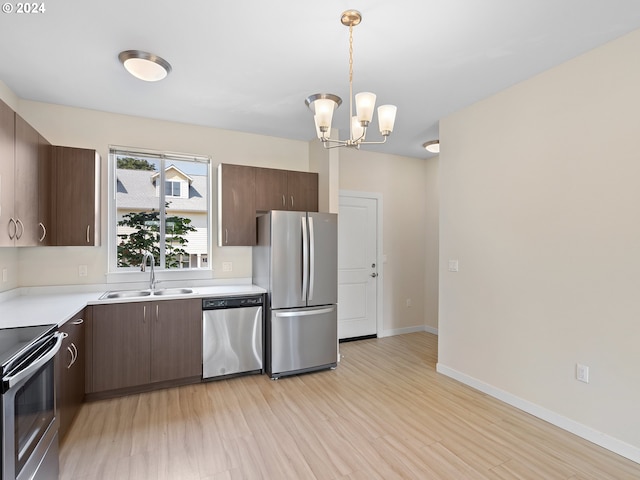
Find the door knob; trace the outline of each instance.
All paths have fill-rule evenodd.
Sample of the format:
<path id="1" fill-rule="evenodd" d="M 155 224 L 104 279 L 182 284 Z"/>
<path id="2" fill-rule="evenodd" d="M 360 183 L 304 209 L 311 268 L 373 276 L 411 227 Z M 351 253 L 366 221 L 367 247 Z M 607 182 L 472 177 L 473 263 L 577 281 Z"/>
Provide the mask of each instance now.
<path id="1" fill-rule="evenodd" d="M 371 273 L 370 276 L 374 278 L 378 276 L 378 274 L 374 272 L 375 273 Z"/>

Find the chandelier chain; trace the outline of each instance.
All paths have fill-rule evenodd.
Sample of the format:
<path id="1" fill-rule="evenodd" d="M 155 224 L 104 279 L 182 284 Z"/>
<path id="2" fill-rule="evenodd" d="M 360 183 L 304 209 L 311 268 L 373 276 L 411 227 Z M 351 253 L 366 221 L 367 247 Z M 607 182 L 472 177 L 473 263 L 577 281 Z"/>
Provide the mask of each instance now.
<path id="1" fill-rule="evenodd" d="M 352 85 L 353 79 L 353 21 L 349 26 L 349 134 L 350 132 L 349 138 L 353 140 L 353 127 L 352 123 L 353 109 L 353 89 Z"/>
<path id="2" fill-rule="evenodd" d="M 353 25 L 350 25 L 349 30 L 349 82 L 351 85 L 353 78 Z"/>

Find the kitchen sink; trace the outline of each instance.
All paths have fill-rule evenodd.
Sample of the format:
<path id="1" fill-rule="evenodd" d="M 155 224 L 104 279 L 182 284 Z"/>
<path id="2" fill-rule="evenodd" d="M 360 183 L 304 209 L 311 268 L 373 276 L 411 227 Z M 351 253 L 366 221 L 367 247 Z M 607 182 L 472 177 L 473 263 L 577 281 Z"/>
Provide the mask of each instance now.
<path id="1" fill-rule="evenodd" d="M 165 288 L 167 289 L 162 289 L 154 291 L 152 295 L 185 295 L 194 293 L 193 289 L 189 288 Z"/>
<path id="2" fill-rule="evenodd" d="M 153 291 L 147 290 L 132 290 L 110 291 L 102 295 L 99 299 L 110 299 L 131 298 L 152 296 L 184 295 L 193 294 L 194 290 L 190 288 L 167 288 Z"/>
<path id="3" fill-rule="evenodd" d="M 139 297 L 143 297 L 151 295 L 151 291 L 147 290 L 140 291 L 136 290 L 130 290 L 132 291 L 126 290 L 128 291 L 111 291 L 107 292 L 100 297 L 100 299 L 113 299 L 122 298 Z"/>

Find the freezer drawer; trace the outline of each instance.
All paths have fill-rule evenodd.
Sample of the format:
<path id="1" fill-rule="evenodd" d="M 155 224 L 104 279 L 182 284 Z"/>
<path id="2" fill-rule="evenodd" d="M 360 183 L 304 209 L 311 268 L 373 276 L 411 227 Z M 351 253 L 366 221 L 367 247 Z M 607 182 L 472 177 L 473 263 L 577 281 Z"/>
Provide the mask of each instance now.
<path id="1" fill-rule="evenodd" d="M 248 372 L 262 372 L 263 362 L 263 314 L 262 305 L 252 307 L 207 310 L 203 310 L 203 379 Z"/>
<path id="2" fill-rule="evenodd" d="M 337 311 L 335 305 L 321 307 L 298 309 L 272 310 L 270 316 L 267 353 L 268 357 L 268 373 L 272 378 L 322 369 L 335 367 L 337 362 Z"/>

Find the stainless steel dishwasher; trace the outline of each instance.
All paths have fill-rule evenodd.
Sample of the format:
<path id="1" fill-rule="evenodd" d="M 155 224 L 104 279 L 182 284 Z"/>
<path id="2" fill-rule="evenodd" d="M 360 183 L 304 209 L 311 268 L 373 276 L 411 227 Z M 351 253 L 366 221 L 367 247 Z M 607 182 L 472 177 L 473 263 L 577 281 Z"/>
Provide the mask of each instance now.
<path id="1" fill-rule="evenodd" d="M 264 317 L 263 306 L 264 300 L 263 295 L 253 295 L 203 299 L 203 379 L 246 373 L 263 373 L 263 329 Z"/>

